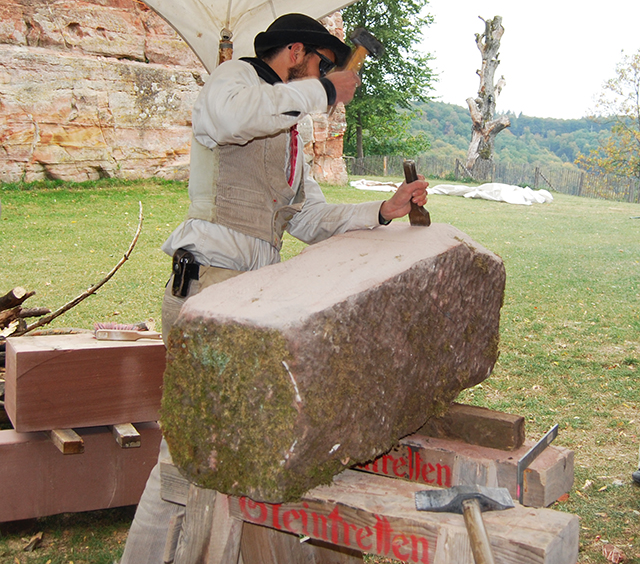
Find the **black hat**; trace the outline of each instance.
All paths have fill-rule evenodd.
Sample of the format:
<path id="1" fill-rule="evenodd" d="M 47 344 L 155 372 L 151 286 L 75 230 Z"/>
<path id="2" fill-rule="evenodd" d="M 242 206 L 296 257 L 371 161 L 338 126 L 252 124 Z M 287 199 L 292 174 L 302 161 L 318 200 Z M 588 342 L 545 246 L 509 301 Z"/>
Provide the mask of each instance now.
<path id="1" fill-rule="evenodd" d="M 256 55 L 260 57 L 271 49 L 298 42 L 308 45 L 326 48 L 332 51 L 336 56 L 337 67 L 343 66 L 351 52 L 350 48 L 334 35 L 330 34 L 328 30 L 317 21 L 310 17 L 302 14 L 293 13 L 280 16 L 265 31 L 260 33 L 255 37 L 254 44 Z"/>

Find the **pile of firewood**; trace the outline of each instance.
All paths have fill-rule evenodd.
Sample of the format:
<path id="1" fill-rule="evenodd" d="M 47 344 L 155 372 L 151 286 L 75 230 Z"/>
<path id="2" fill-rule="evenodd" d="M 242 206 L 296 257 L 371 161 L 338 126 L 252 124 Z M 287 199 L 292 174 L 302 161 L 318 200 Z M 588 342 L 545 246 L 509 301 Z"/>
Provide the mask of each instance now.
<path id="1" fill-rule="evenodd" d="M 25 331 L 27 325 L 25 320 L 28 318 L 40 317 L 50 313 L 49 309 L 44 307 L 30 308 L 25 308 L 21 306 L 26 300 L 35 294 L 35 290 L 30 292 L 21 287 L 15 287 L 7 293 L 0 297 L 0 424 L 5 423 L 7 420 L 4 410 L 4 392 L 5 354 L 5 341 L 8 336 L 15 333 L 19 334 Z"/>
<path id="2" fill-rule="evenodd" d="M 21 306 L 26 300 L 35 294 L 35 290 L 30 292 L 21 287 L 15 287 L 0 298 L 0 340 L 15 332 L 23 332 L 27 325 L 25 320 L 28 318 L 39 317 L 50 313 L 50 309 L 41 307 L 35 308 L 25 308 Z"/>

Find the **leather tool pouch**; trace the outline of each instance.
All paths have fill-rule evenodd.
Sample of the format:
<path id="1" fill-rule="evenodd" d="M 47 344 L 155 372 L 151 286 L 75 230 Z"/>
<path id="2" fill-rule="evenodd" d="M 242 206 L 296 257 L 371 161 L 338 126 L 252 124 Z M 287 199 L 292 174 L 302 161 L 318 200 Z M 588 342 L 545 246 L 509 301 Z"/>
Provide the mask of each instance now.
<path id="1" fill-rule="evenodd" d="M 183 249 L 178 249 L 174 254 L 172 267 L 173 275 L 172 294 L 177 297 L 187 297 L 189 288 L 191 280 L 195 280 L 199 279 L 199 266 L 193 254 Z"/>

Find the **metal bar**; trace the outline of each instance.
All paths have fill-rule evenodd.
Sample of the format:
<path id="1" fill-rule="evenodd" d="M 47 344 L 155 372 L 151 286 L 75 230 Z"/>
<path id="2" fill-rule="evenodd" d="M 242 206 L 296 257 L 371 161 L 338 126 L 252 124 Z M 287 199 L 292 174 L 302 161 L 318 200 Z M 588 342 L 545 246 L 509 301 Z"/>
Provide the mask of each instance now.
<path id="1" fill-rule="evenodd" d="M 522 505 L 523 503 L 524 491 L 524 472 L 530 465 L 558 435 L 558 424 L 556 424 L 535 445 L 518 461 L 517 468 L 517 491 L 516 491 L 518 502 Z"/>

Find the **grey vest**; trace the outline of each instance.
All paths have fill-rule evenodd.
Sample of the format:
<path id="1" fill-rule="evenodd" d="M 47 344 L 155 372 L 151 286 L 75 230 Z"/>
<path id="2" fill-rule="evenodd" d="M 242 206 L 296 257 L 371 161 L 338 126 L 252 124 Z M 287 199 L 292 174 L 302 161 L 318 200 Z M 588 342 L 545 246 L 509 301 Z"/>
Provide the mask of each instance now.
<path id="1" fill-rule="evenodd" d="M 282 245 L 282 236 L 289 222 L 295 214 L 301 210 L 305 199 L 303 179 L 296 191 L 289 186 L 285 173 L 286 156 L 289 149 L 289 135 L 285 131 L 272 137 L 257 138 L 244 145 L 228 145 L 218 146 L 212 150 L 205 147 L 192 137 L 190 163 L 189 195 L 191 202 L 187 217 L 213 222 L 266 241 L 279 250 Z"/>

